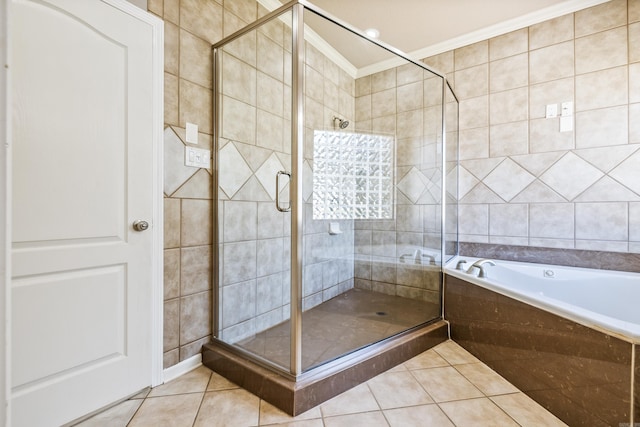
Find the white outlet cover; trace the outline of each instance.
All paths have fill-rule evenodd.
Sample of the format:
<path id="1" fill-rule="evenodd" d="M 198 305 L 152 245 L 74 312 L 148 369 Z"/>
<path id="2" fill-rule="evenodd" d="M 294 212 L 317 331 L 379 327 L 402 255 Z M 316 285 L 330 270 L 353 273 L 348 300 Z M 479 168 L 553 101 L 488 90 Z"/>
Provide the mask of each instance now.
<path id="1" fill-rule="evenodd" d="M 546 106 L 546 118 L 554 118 L 558 116 L 558 105 L 556 104 L 549 104 L 547 105 Z"/>

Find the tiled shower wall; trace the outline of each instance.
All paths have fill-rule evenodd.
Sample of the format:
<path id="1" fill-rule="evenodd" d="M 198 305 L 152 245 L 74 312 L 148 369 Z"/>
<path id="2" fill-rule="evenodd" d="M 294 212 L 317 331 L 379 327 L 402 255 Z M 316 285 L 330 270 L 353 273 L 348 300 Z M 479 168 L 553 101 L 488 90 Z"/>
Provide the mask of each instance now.
<path id="1" fill-rule="evenodd" d="M 279 323 L 288 318 L 289 296 L 289 246 L 290 214 L 277 211 L 275 204 L 276 190 L 285 195 L 289 187 L 275 189 L 276 172 L 290 170 L 291 158 L 290 153 L 291 35 L 281 20 L 274 20 L 225 45 L 219 54 L 221 69 L 221 148 L 219 152 L 219 196 L 218 213 L 220 246 L 217 254 L 221 273 L 218 299 L 221 320 L 219 336 L 227 342 L 235 342 Z"/>
<path id="2" fill-rule="evenodd" d="M 471 242 L 629 252 L 640 251 L 640 117 L 640 0 L 614 0 L 609 2 L 429 58 L 425 62 L 448 75 L 460 100 L 460 241 Z M 574 101 L 574 131 L 559 132 L 559 118 L 545 119 L 545 105 Z"/>
<path id="3" fill-rule="evenodd" d="M 355 81 L 351 76 L 309 43 L 305 43 L 305 129 L 303 153 L 303 179 L 304 225 L 303 247 L 304 255 L 303 310 L 308 310 L 354 287 L 354 220 L 313 220 L 313 182 L 314 130 L 334 130 L 333 116 L 353 122 L 355 114 Z M 338 222 L 342 233 L 334 235 L 329 234 L 329 222 Z M 352 130 L 353 125 L 346 130 Z"/>
<path id="4" fill-rule="evenodd" d="M 212 316 L 210 275 L 211 265 L 211 217 L 212 211 L 211 170 L 183 167 L 186 121 L 199 125 L 199 148 L 210 148 L 212 131 L 211 68 L 211 45 L 256 19 L 263 12 L 254 0 L 148 0 L 148 11 L 165 20 L 165 178 L 164 182 L 165 204 L 164 351 L 164 368 L 169 367 L 200 352 L 202 344 L 210 341 Z"/>
<path id="5" fill-rule="evenodd" d="M 165 219 L 164 368 L 169 367 L 198 353 L 202 344 L 210 341 L 212 320 L 211 291 L 211 222 L 212 210 L 211 171 L 185 167 L 182 163 L 186 121 L 199 125 L 199 148 L 210 148 L 212 131 L 212 104 L 211 45 L 267 13 L 265 9 L 253 0 L 148 0 L 148 11 L 165 20 Z M 320 72 L 322 82 L 310 88 L 307 105 L 315 114 L 309 116 L 308 129 L 329 127 L 334 112 L 348 119 L 354 117 L 354 82 L 333 64 L 328 63 L 325 71 L 324 58 L 311 51 L 306 54 L 314 59 L 310 65 L 315 72 Z M 318 276 L 318 271 L 309 271 L 310 276 L 323 278 L 317 283 L 310 283 L 306 293 L 305 307 L 311 307 L 334 294 L 333 283 L 336 279 L 344 290 L 353 278 L 353 262 L 334 260 L 335 253 L 325 248 L 326 256 L 316 252 L 321 262 L 309 267 L 322 270 L 322 275 Z M 340 247 L 352 247 L 343 251 L 353 254 L 353 227 L 348 221 L 341 226 L 345 232 L 337 238 L 345 241 Z M 308 228 L 310 233 L 325 236 L 329 225 L 316 222 L 317 229 Z M 335 88 L 332 84 L 340 85 L 339 98 L 334 99 Z M 309 205 L 306 209 L 306 220 L 311 221 Z M 312 146 L 307 145 L 307 152 L 312 153 Z"/>
<path id="6" fill-rule="evenodd" d="M 408 298 L 437 302 L 439 298 L 439 274 L 436 267 L 429 266 L 430 258 L 418 256 L 420 263 L 416 263 L 413 255 L 419 250 L 436 257 L 433 261 L 440 261 L 438 257 L 441 243 L 440 224 L 440 203 L 442 196 L 441 178 L 442 170 L 441 154 L 442 140 L 442 79 L 410 63 L 356 80 L 356 120 L 357 130 L 396 134 L 396 166 L 395 170 L 396 196 L 396 210 L 394 220 L 355 220 L 355 244 L 356 262 L 355 267 L 356 287 Z"/>
<path id="7" fill-rule="evenodd" d="M 277 171 L 291 171 L 291 29 L 279 19 L 274 19 L 224 46 L 221 53 L 222 73 L 220 176 L 220 197 L 224 200 L 219 203 L 220 239 L 221 292 L 219 296 L 221 315 L 221 339 L 232 343 L 254 335 L 288 319 L 290 310 L 290 214 L 279 212 L 275 204 L 275 183 Z M 335 236 L 328 235 L 328 222 L 307 220 L 304 231 L 306 280 L 303 284 L 303 308 L 306 309 L 325 301 L 353 286 L 353 229 L 351 221 L 341 221 L 343 233 Z M 353 116 L 353 79 L 307 42 L 305 73 L 306 133 L 312 135 L 314 130 L 332 126 L 332 116 L 349 117 Z M 281 205 L 287 205 L 289 189 L 286 178 L 282 178 Z M 313 150 L 304 163 L 305 177 L 311 178 Z M 305 214 L 311 212 L 310 188 L 305 184 L 305 210 Z"/>

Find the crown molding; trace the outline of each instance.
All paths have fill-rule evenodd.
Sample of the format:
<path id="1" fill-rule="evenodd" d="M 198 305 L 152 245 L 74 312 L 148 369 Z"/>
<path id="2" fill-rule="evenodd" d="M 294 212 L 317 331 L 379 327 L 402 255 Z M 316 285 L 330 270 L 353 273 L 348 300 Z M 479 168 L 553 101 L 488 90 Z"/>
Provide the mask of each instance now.
<path id="1" fill-rule="evenodd" d="M 408 53 L 410 59 L 419 60 L 495 37 L 571 13 L 608 2 L 609 0 L 572 0 L 567 2 L 549 7 L 509 20 L 487 27 Z M 393 58 L 358 69 L 357 78 L 383 71 L 405 64 L 401 58 Z"/>
<path id="2" fill-rule="evenodd" d="M 609 0 L 572 0 L 552 6 L 487 27 L 408 53 L 408 57 L 416 61 L 498 36 L 584 9 L 608 2 Z M 309 28 L 305 27 L 306 39 L 326 56 L 354 78 L 360 78 L 396 67 L 407 63 L 403 58 L 393 58 L 366 66 L 358 69 L 320 36 Z M 268 10 L 272 10 L 283 5 L 277 0 L 256 0 Z"/>

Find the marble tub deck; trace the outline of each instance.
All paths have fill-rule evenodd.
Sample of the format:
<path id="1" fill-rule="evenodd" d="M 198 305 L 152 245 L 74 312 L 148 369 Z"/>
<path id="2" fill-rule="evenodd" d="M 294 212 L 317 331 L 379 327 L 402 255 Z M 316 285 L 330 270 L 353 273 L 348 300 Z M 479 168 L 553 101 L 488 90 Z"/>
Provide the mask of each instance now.
<path id="1" fill-rule="evenodd" d="M 451 324 L 451 338 L 503 376 L 522 391 L 570 425 L 596 427 L 631 425 L 631 383 L 635 380 L 635 423 L 638 419 L 638 359 L 635 363 L 636 375 L 632 372 L 634 351 L 637 360 L 638 352 L 631 343 L 580 324 L 452 276 L 447 275 L 445 289 L 445 315 Z"/>

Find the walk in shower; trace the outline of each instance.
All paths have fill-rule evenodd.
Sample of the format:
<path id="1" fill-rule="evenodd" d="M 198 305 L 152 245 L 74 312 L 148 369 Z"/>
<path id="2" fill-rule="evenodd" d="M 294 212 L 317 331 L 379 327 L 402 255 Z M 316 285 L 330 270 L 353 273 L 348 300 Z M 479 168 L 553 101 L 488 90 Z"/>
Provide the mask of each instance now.
<path id="1" fill-rule="evenodd" d="M 442 319 L 442 264 L 457 252 L 456 210 L 458 102 L 443 76 L 392 48 L 371 39 L 305 1 L 293 1 L 214 45 L 214 190 L 216 197 L 214 240 L 218 251 L 214 258 L 214 343 L 207 348 L 218 348 L 295 382 L 335 368 L 349 357 L 361 360 L 384 343 Z M 216 371 L 224 368 L 224 363 L 205 358 Z"/>

